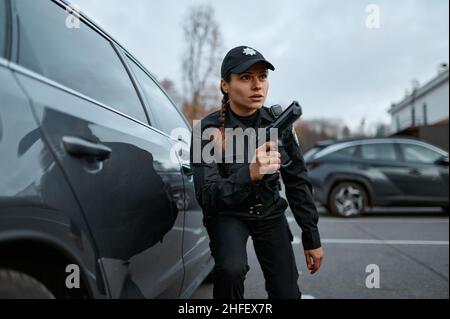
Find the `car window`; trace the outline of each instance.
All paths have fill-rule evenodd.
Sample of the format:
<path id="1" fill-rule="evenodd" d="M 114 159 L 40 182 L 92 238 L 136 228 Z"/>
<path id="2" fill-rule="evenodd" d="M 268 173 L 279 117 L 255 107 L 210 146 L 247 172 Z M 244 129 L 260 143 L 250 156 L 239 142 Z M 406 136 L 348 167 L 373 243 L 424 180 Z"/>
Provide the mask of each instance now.
<path id="1" fill-rule="evenodd" d="M 157 127 L 166 134 L 170 135 L 173 130 L 179 128 L 184 128 L 188 129 L 189 127 L 179 112 L 159 86 L 154 82 L 152 78 L 147 75 L 136 63 L 127 57 L 130 64 L 140 84 L 153 113 L 157 121 Z"/>
<path id="2" fill-rule="evenodd" d="M 377 144 L 365 144 L 361 145 L 361 158 L 368 160 L 380 160 L 395 161 L 397 158 L 395 149 L 394 144 L 383 143 Z"/>
<path id="3" fill-rule="evenodd" d="M 69 28 L 67 22 L 69 13 L 51 1 L 15 1 L 20 21 L 20 36 L 19 41 L 20 49 L 17 62 L 21 65 L 46 77 L 116 109 L 139 120 L 146 122 L 146 116 L 135 89 L 124 66 L 110 42 L 81 21 L 78 28 Z M 72 27 L 77 25 L 68 24 Z"/>
<path id="4" fill-rule="evenodd" d="M 7 23 L 6 0 L 0 0 L 0 57 L 5 57 L 6 55 L 6 41 Z"/>
<path id="5" fill-rule="evenodd" d="M 356 146 L 351 146 L 353 147 L 347 147 L 341 150 L 334 152 L 333 155 L 348 157 L 353 157 L 355 154 Z"/>
<path id="6" fill-rule="evenodd" d="M 315 147 L 311 149 L 305 153 L 304 158 L 306 160 L 312 159 L 314 156 L 316 154 L 321 150 L 324 148 Z"/>
<path id="7" fill-rule="evenodd" d="M 401 144 L 401 148 L 403 152 L 404 158 L 406 162 L 425 163 L 435 163 L 439 159 L 443 157 L 443 155 L 439 153 L 422 146 L 413 144 Z"/>

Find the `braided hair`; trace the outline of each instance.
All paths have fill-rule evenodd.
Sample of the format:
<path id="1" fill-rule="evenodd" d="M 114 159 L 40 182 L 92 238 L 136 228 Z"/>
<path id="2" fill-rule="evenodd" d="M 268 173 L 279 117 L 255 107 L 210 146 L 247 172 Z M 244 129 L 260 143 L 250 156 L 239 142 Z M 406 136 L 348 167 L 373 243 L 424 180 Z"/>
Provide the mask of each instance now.
<path id="1" fill-rule="evenodd" d="M 221 108 L 219 117 L 220 129 L 222 139 L 221 143 L 223 151 L 225 147 L 225 126 L 228 108 L 230 107 L 229 96 L 221 87 L 221 91 L 223 95 L 223 97 L 221 103 Z M 224 79 L 227 83 L 230 82 L 230 75 Z"/>

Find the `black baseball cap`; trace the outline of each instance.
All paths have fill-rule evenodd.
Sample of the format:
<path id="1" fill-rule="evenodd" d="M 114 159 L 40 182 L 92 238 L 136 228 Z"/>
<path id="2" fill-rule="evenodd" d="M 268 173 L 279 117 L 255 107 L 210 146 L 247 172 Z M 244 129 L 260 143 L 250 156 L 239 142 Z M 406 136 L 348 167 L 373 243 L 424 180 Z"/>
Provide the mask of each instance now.
<path id="1" fill-rule="evenodd" d="M 267 68 L 273 71 L 275 70 L 274 66 L 264 58 L 264 56 L 256 50 L 250 47 L 246 46 L 240 46 L 235 48 L 234 48 L 228 52 L 223 61 L 221 69 L 221 76 L 224 80 L 229 74 L 233 73 L 238 74 L 242 73 L 258 62 L 263 62 L 266 64 Z"/>

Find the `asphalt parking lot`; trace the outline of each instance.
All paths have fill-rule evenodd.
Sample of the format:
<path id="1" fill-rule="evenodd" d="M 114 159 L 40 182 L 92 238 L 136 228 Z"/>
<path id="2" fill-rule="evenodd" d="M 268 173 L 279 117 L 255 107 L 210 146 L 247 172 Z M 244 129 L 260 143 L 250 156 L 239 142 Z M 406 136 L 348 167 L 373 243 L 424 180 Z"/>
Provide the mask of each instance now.
<path id="1" fill-rule="evenodd" d="M 349 298 L 354 299 L 370 299 L 449 298 L 449 218 L 438 210 L 413 208 L 392 210 L 380 209 L 371 211 L 366 216 L 350 219 L 335 218 L 329 215 L 324 209 L 320 209 L 320 220 L 319 224 L 325 255 L 324 264 L 317 274 L 311 276 L 307 270 L 300 239 L 301 231 L 289 211 L 287 215 L 295 238 L 293 244 L 299 271 L 299 285 L 304 298 L 325 299 Z M 245 298 L 250 299 L 266 299 L 267 295 L 264 288 L 264 279 L 255 255 L 251 238 L 248 243 L 248 260 L 250 269 L 245 284 Z M 367 288 L 366 283 L 367 276 L 374 277 L 373 268 L 367 269 L 367 265 L 376 265 L 379 270 L 379 288 Z M 193 299 L 212 299 L 212 284 L 204 284 L 194 294 Z"/>

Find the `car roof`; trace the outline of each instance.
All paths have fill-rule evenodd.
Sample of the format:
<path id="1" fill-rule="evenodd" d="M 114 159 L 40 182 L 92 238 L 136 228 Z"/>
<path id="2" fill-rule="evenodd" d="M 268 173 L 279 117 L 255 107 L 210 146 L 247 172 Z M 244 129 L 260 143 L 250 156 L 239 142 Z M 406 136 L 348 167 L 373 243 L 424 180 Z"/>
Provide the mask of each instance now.
<path id="1" fill-rule="evenodd" d="M 317 142 L 314 147 L 319 147 L 321 148 L 326 147 L 337 144 L 349 142 L 362 142 L 371 141 L 375 142 L 378 141 L 383 142 L 387 142 L 392 141 L 390 142 L 412 141 L 417 141 L 421 142 L 420 140 L 413 137 L 404 136 L 402 137 L 360 137 L 350 138 L 330 140 L 325 140 Z"/>
<path id="2" fill-rule="evenodd" d="M 347 139 L 331 140 L 333 139 L 320 141 L 315 144 L 314 147 L 318 147 L 321 148 L 336 144 L 345 142 L 352 141 L 363 140 L 360 138 L 345 138 Z"/>
<path id="3" fill-rule="evenodd" d="M 316 145 L 322 149 L 314 155 L 315 158 L 317 158 L 330 154 L 348 147 L 357 146 L 363 144 L 390 143 L 405 143 L 412 144 L 421 145 L 440 153 L 444 156 L 448 156 L 448 152 L 438 147 L 424 141 L 415 138 L 407 137 L 388 137 L 384 138 L 356 138 L 339 140 L 329 141 L 322 141 L 325 142 L 321 144 L 317 143 Z"/>

